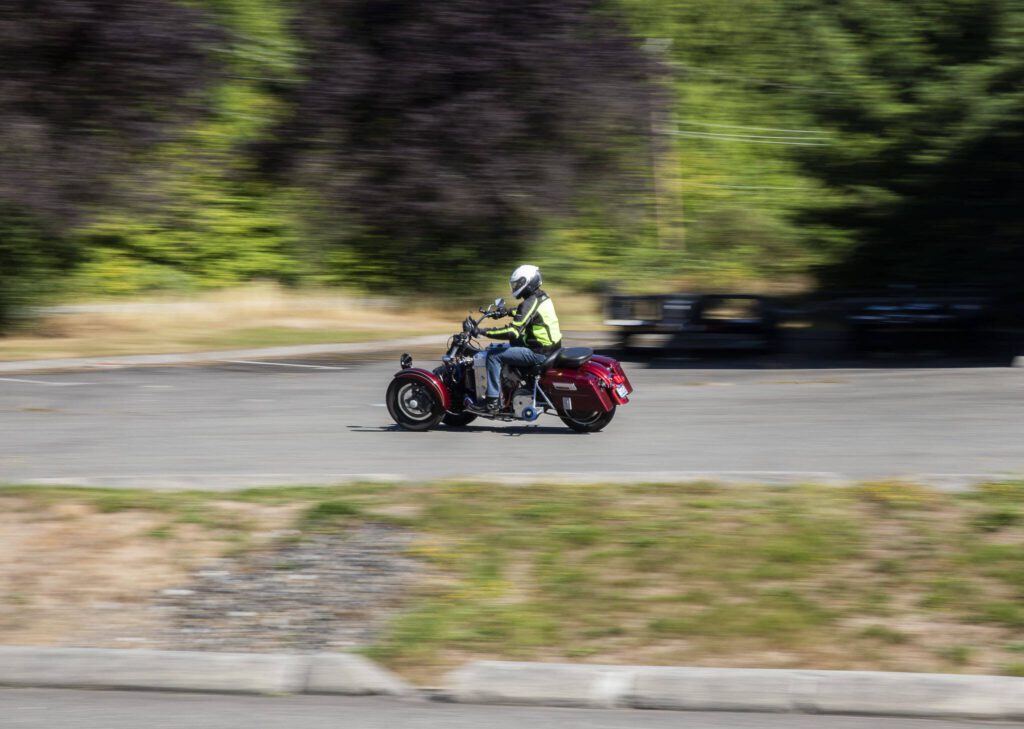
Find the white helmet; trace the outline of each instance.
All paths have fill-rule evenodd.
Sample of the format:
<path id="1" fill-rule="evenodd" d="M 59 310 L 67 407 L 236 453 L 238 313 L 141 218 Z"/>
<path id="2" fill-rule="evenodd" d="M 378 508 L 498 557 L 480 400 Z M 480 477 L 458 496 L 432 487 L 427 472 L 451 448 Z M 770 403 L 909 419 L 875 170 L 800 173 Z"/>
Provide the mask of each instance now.
<path id="1" fill-rule="evenodd" d="M 524 299 L 533 293 L 540 287 L 542 280 L 540 269 L 536 266 L 527 264 L 517 267 L 512 273 L 509 280 L 510 286 L 513 296 L 520 299 Z"/>

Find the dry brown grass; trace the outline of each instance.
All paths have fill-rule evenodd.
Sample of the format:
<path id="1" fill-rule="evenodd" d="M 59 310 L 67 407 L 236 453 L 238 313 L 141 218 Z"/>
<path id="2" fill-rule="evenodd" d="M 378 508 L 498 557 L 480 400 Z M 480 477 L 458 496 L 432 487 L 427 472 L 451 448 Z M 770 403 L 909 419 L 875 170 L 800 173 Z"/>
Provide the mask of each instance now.
<path id="1" fill-rule="evenodd" d="M 431 334 L 445 334 L 457 329 L 468 308 L 450 302 L 366 298 L 330 290 L 293 291 L 272 285 L 253 285 L 188 297 L 159 297 L 84 305 L 74 311 L 47 314 L 6 337 L 0 337 L 0 360 L 181 352 L 290 345 L 364 341 Z M 558 298 L 564 328 L 592 328 L 600 325 L 599 302 L 595 297 L 565 295 Z"/>
<path id="2" fill-rule="evenodd" d="M 122 646 L 144 642 L 138 637 L 154 633 L 160 626 L 160 616 L 150 605 L 159 591 L 186 583 L 190 572 L 208 560 L 239 549 L 242 544 L 251 549 L 264 544 L 293 519 L 294 507 L 210 502 L 208 519 L 196 520 L 158 510 L 128 509 L 112 513 L 91 502 L 41 500 L 17 496 L 0 498 L 0 644 Z M 245 530 L 222 528 L 229 522 Z"/>

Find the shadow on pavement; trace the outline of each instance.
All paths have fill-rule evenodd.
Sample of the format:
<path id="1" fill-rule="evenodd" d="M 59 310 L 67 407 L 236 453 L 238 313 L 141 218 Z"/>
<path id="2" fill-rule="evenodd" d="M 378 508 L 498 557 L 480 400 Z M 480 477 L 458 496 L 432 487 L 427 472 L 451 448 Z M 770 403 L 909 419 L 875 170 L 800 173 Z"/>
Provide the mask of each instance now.
<path id="1" fill-rule="evenodd" d="M 516 437 L 525 435 L 554 434 L 574 435 L 578 436 L 587 434 L 574 431 L 564 426 L 516 425 L 501 426 L 482 424 L 473 424 L 455 428 L 440 425 L 433 429 L 434 432 L 468 433 L 480 434 L 485 433 L 495 433 L 512 437 Z M 350 432 L 359 433 L 408 432 L 396 424 L 381 426 L 371 426 L 353 425 L 347 426 Z"/>
<path id="2" fill-rule="evenodd" d="M 1012 367 L 1015 354 L 1009 350 L 999 351 L 954 352 L 935 350 L 899 350 L 855 352 L 836 347 L 818 346 L 814 343 L 793 343 L 769 353 L 678 349 L 669 347 L 629 348 L 598 346 L 597 351 L 620 360 L 649 369 L 743 369 L 766 370 L 811 369 L 858 369 L 973 368 Z"/>

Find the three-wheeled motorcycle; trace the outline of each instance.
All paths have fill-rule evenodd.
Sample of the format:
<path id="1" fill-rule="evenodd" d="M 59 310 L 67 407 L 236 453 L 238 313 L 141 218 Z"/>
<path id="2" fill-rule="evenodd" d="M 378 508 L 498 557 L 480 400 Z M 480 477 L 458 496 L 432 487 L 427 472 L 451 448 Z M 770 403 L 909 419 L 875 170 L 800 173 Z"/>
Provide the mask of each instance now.
<path id="1" fill-rule="evenodd" d="M 480 309 L 480 318 L 468 317 L 463 323 L 463 330 L 451 337 L 441 365 L 432 371 L 414 367 L 410 354 L 401 355 L 401 368 L 395 375 L 387 390 L 386 402 L 389 413 L 398 425 L 408 430 L 425 431 L 442 423 L 451 427 L 463 427 L 479 417 L 495 420 L 533 422 L 543 414 L 556 414 L 568 427 L 583 433 L 600 431 L 611 422 L 618 406 L 627 404 L 633 388 L 620 363 L 612 358 L 595 354 L 592 349 L 583 347 L 562 348 L 551 353 L 544 362 L 534 367 L 503 367 L 499 408 L 493 415 L 470 411 L 467 407 L 486 393 L 486 359 L 488 352 L 475 338 L 478 325 L 487 318 L 499 319 L 511 315 L 502 298 L 491 305 Z"/>

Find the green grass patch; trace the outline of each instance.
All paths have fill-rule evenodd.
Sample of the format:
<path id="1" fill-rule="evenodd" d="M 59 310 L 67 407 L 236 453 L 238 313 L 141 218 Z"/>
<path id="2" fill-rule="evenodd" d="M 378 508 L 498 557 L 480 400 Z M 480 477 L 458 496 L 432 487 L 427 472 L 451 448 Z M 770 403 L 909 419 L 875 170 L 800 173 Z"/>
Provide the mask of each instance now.
<path id="1" fill-rule="evenodd" d="M 971 646 L 961 645 L 953 645 L 941 649 L 937 652 L 940 657 L 952 664 L 956 666 L 964 666 L 970 663 L 974 651 Z"/>
<path id="2" fill-rule="evenodd" d="M 867 627 L 858 634 L 862 637 L 878 641 L 892 645 L 898 645 L 907 643 L 911 641 L 911 637 L 905 633 L 888 627 L 883 625 L 876 624 Z"/>
<path id="3" fill-rule="evenodd" d="M 1002 675 L 1014 677 L 1024 677 L 1024 662 L 1017 662 L 1015 663 L 1007 664 L 1001 671 Z"/>
<path id="4" fill-rule="evenodd" d="M 303 515 L 300 526 L 305 529 L 328 529 L 339 526 L 349 521 L 353 518 L 361 514 L 361 508 L 351 501 L 336 499 L 331 499 L 319 502 L 307 508 Z"/>

